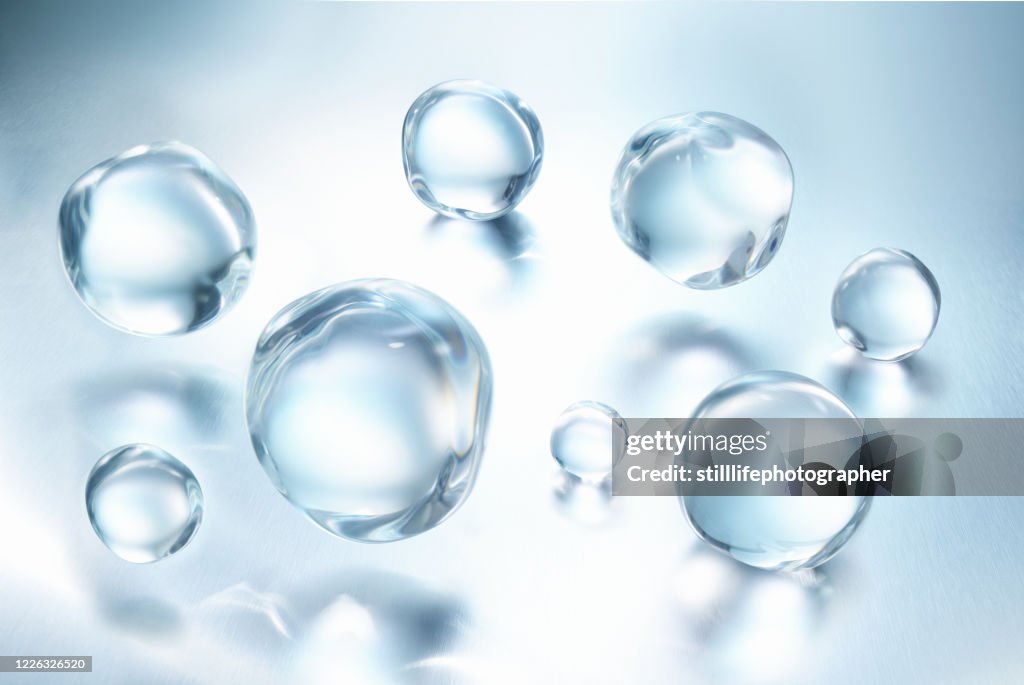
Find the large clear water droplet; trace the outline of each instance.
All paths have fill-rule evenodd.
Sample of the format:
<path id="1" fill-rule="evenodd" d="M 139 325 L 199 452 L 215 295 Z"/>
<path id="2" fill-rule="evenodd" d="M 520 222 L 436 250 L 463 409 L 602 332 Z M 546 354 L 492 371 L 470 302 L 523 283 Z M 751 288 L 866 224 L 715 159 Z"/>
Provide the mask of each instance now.
<path id="1" fill-rule="evenodd" d="M 571 405 L 560 415 L 551 435 L 551 454 L 565 471 L 585 481 L 598 482 L 607 478 L 624 452 L 627 432 L 625 422 L 615 409 L 598 402 L 582 401 Z"/>
<path id="2" fill-rule="evenodd" d="M 102 542 L 119 557 L 134 563 L 147 563 L 159 560 L 180 550 L 194 537 L 202 520 L 203 510 L 203 495 L 197 479 L 187 466 L 161 448 L 144 444 L 131 444 L 114 449 L 101 457 L 90 473 L 86 488 L 86 502 L 90 523 Z"/>
<path id="3" fill-rule="evenodd" d="M 773 259 L 785 235 L 793 194 L 793 174 L 789 160 L 780 146 L 763 131 L 736 117 L 715 112 L 699 112 L 660 118 L 636 132 L 624 149 L 613 179 L 611 207 L 620 238 L 636 253 L 677 283 L 699 289 L 713 289 L 734 285 L 760 272 Z"/>
<path id="4" fill-rule="evenodd" d="M 480 81 L 459 80 L 442 83 L 427 90 L 414 101 L 406 115 L 403 131 L 403 160 L 407 180 L 417 197 L 434 211 L 449 217 L 488 221 L 506 214 L 522 201 L 533 185 L 539 173 L 543 156 L 543 138 L 539 121 L 531 109 L 513 93 Z"/>
<path id="5" fill-rule="evenodd" d="M 689 495 L 681 498 L 684 512 L 698 535 L 713 546 L 748 565 L 771 570 L 792 570 L 817 566 L 832 557 L 850 538 L 868 510 L 869 498 L 858 496 L 790 496 L 786 495 L 706 496 Z M 815 427 L 815 445 L 835 444 L 840 452 L 825 462 L 845 466 L 849 457 L 849 437 L 863 432 L 859 420 L 843 402 L 827 389 L 814 381 L 796 374 L 778 371 L 764 371 L 743 375 L 725 383 L 710 394 L 696 410 L 694 418 L 833 419 Z"/>
<path id="6" fill-rule="evenodd" d="M 833 294 L 832 317 L 837 332 L 844 341 L 870 358 L 887 361 L 903 360 L 922 349 L 934 331 L 940 311 L 941 301 L 939 287 L 931 271 L 913 255 L 906 251 L 890 248 L 876 248 L 856 258 L 841 275 Z"/>
<path id="7" fill-rule="evenodd" d="M 369 542 L 388 542 L 416 535 L 441 523 L 463 502 L 472 488 L 482 453 L 491 397 L 491 367 L 485 347 L 473 327 L 447 303 L 431 293 L 398 280 L 375 279 L 348 282 L 312 293 L 288 305 L 273 318 L 260 337 L 250 370 L 247 393 L 247 417 L 252 441 L 262 466 L 282 494 L 323 528 L 339 536 Z"/>
<path id="8" fill-rule="evenodd" d="M 183 334 L 204 327 L 234 304 L 246 289 L 256 244 L 255 224 L 249 204 L 237 186 L 207 156 L 188 146 L 174 142 L 135 147 L 92 168 L 75 182 L 64 197 L 60 213 L 60 243 L 65 269 L 80 298 L 100 319 L 125 332 L 153 336 Z"/>

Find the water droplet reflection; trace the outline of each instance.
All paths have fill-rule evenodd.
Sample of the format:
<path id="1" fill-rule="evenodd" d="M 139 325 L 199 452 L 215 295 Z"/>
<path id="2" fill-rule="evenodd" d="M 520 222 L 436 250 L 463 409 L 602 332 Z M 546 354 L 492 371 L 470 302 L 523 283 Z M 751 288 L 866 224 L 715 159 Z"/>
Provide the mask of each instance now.
<path id="1" fill-rule="evenodd" d="M 425 671 L 421 680 L 410 666 L 453 653 L 462 640 L 468 626 L 466 612 L 452 596 L 430 589 L 410 578 L 386 573 L 374 572 L 352 574 L 322 583 L 314 583 L 311 590 L 299 593 L 293 598 L 297 627 L 297 639 L 294 682 L 340 682 L 386 684 L 430 682 Z"/>
<path id="2" fill-rule="evenodd" d="M 473 287 L 491 295 L 504 296 L 530 287 L 539 275 L 540 257 L 536 233 L 530 221 L 518 211 L 493 220 L 476 222 L 436 216 L 428 223 L 424 232 L 425 249 L 438 255 L 437 264 L 459 264 L 458 275 L 461 283 L 472 283 Z"/>
<path id="3" fill-rule="evenodd" d="M 676 592 L 684 635 L 688 642 L 706 658 L 699 660 L 712 680 L 739 683 L 764 683 L 784 681 L 800 671 L 825 621 L 832 591 L 830 576 L 822 569 L 781 574 L 752 569 L 701 545 L 693 547 L 684 560 L 677 577 Z"/>
<path id="4" fill-rule="evenodd" d="M 247 582 L 239 582 L 215 593 L 200 602 L 195 608 L 195 620 L 211 627 L 212 631 L 221 634 L 229 634 L 252 651 L 262 652 L 279 649 L 292 638 L 294 620 L 285 599 L 276 593 L 261 592 Z"/>
<path id="5" fill-rule="evenodd" d="M 618 370 L 616 395 L 621 408 L 627 408 L 631 416 L 689 417 L 705 396 L 725 381 L 760 365 L 753 352 L 729 331 L 690 315 L 661 315 L 650 319 L 622 337 L 615 346 L 609 366 Z"/>
<path id="6" fill-rule="evenodd" d="M 238 405 L 238 391 L 229 376 L 215 369 L 166 366 L 162 368 L 102 369 L 77 387 L 73 397 L 73 403 L 82 434 L 99 448 L 135 442 L 153 442 L 175 451 L 185 449 L 193 453 L 198 449 L 223 450 L 223 437 L 231 408 Z"/>
<path id="7" fill-rule="evenodd" d="M 468 236 L 483 249 L 510 263 L 530 256 L 536 241 L 536 233 L 531 223 L 521 212 L 516 211 L 493 220 L 476 222 L 471 222 L 439 216 L 434 217 L 427 225 L 429 234 L 459 233 L 464 236 Z"/>
<path id="8" fill-rule="evenodd" d="M 613 501 L 611 491 L 611 479 L 606 479 L 600 482 L 587 482 L 565 471 L 561 471 L 558 475 L 554 491 L 554 497 L 559 510 L 570 520 L 586 525 L 600 525 L 609 520 Z"/>
<path id="9" fill-rule="evenodd" d="M 916 413 L 942 394 L 943 383 L 940 369 L 925 359 L 917 356 L 897 362 L 885 362 L 866 358 L 854 349 L 845 347 L 836 352 L 830 360 L 825 371 L 826 384 L 835 390 L 860 417 L 902 417 Z"/>

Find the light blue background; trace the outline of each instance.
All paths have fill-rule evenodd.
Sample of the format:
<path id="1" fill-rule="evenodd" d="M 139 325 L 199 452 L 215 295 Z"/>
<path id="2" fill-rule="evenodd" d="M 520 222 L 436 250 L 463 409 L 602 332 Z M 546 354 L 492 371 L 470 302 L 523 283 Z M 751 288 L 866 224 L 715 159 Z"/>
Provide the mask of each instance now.
<path id="1" fill-rule="evenodd" d="M 92 676 L 7 675 L 12 682 L 276 683 L 309 669 L 335 682 L 353 663 L 401 682 L 788 682 L 1016 683 L 1024 679 L 1023 501 L 993 498 L 878 500 L 850 546 L 817 577 L 754 574 L 703 550 L 668 497 L 615 501 L 603 524 L 585 523 L 594 507 L 560 505 L 547 440 L 555 416 L 575 399 L 603 400 L 628 416 L 684 416 L 713 386 L 743 371 L 775 367 L 813 376 L 836 390 L 863 416 L 1020 417 L 1024 385 L 1020 267 L 1024 254 L 1024 6 L 1008 4 L 297 4 L 235 5 L 5 3 L 0 12 L 0 653 L 95 655 Z M 285 303 L 320 286 L 367 275 L 405 278 L 440 293 L 475 323 L 494 357 L 496 393 L 489 445 L 476 490 L 456 516 L 430 533 L 392 546 L 368 546 L 332 539 L 289 506 L 261 473 L 246 436 L 240 395 L 252 347 L 264 323 Z M 56 213 L 66 187 L 86 168 L 135 144 L 170 138 L 189 142 L 217 161 L 247 194 L 257 215 L 261 240 L 251 289 L 236 310 L 206 330 L 178 339 L 137 339 L 104 326 L 77 301 L 62 272 L 56 244 Z M 638 260 L 615 236 L 608 210 L 608 184 L 621 147 L 636 128 L 665 114 L 702 109 L 736 114 L 771 133 L 793 160 L 797 189 L 788 234 L 774 263 L 749 282 L 718 292 L 686 291 Z M 517 92 L 535 108 L 548 145 L 539 181 L 513 221 L 498 227 L 435 221 L 406 187 L 400 160 L 400 126 L 409 102 L 435 82 L 462 77 L 482 78 Z M 190 464 L 207 493 L 207 518 L 193 543 L 173 558 L 147 567 L 120 562 L 94 538 L 85 514 L 82 485 L 100 454 L 131 439 L 158 443 Z M 930 266 L 942 288 L 943 309 L 933 341 L 907 365 L 865 364 L 844 351 L 828 317 L 832 285 L 852 257 L 879 244 L 908 249 Z"/>

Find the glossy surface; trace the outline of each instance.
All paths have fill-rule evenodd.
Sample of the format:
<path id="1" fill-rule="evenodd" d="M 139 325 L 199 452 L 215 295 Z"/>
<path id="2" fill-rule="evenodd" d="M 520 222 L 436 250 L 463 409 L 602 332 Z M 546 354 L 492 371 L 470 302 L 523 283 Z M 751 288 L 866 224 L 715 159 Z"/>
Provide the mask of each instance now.
<path id="1" fill-rule="evenodd" d="M 734 116 L 715 112 L 697 112 L 661 118 L 636 131 L 623 151 L 613 179 L 611 206 L 619 236 L 635 253 L 676 282 L 697 289 L 724 288 L 756 275 L 773 259 L 785 235 L 793 194 L 793 171 L 785 152 L 772 138 L 758 128 Z"/>
<path id="2" fill-rule="evenodd" d="M 770 570 L 793 570 L 818 566 L 836 554 L 859 526 L 868 509 L 869 498 L 850 496 L 836 497 L 748 496 L 687 496 L 680 499 L 683 509 L 694 530 L 711 545 L 748 565 Z M 838 445 L 838 458 L 822 460 L 844 466 L 851 452 L 845 446 L 847 436 L 861 433 L 859 420 L 843 402 L 823 386 L 807 378 L 787 372 L 765 371 L 743 375 L 725 383 L 708 396 L 696 410 L 694 418 L 820 418 L 841 420 L 816 429 L 815 445 Z"/>
<path id="3" fill-rule="evenodd" d="M 542 163 L 544 146 L 540 123 L 530 107 L 511 92 L 480 81 L 458 80 L 439 84 L 422 93 L 410 107 L 404 122 L 402 142 L 404 168 L 407 180 L 414 193 L 424 204 L 442 215 L 475 220 L 495 219 L 509 212 L 521 202 L 536 181 Z"/>
<path id="4" fill-rule="evenodd" d="M 844 270 L 835 288 L 832 303 L 833 324 L 840 338 L 867 357 L 884 361 L 904 360 L 922 349 L 935 330 L 941 306 L 941 297 L 939 287 L 931 271 L 915 256 L 903 250 L 888 248 L 876 248 L 859 256 Z"/>
<path id="5" fill-rule="evenodd" d="M 202 521 L 204 502 L 202 490 L 192 471 L 180 461 L 162 449 L 151 445 L 135 444 L 123 446 L 107 453 L 97 462 L 89 476 L 86 486 L 86 505 L 90 523 L 100 540 L 113 552 L 124 560 L 135 563 L 151 563 L 172 555 L 190 542 L 197 532 Z"/>
<path id="6" fill-rule="evenodd" d="M 210 324 L 241 297 L 247 286 L 256 244 L 255 226 L 250 206 L 236 185 L 207 156 L 184 144 L 171 142 L 135 147 L 90 169 L 73 184 L 65 196 L 60 211 L 60 246 L 67 275 L 82 301 L 105 322 L 128 333 L 156 336 L 188 333 Z"/>
<path id="7" fill-rule="evenodd" d="M 777 585 L 792 575 L 750 570 L 697 539 L 672 498 L 614 498 L 606 522 L 585 526 L 563 514 L 549 442 L 553 420 L 573 400 L 599 398 L 629 417 L 687 416 L 714 387 L 744 372 L 781 367 L 821 381 L 862 416 L 1021 416 L 1024 378 L 1019 281 L 1024 79 L 1008 78 L 1007 65 L 1024 64 L 1024 5 L 1011 3 L 326 3 L 247 4 L 245 11 L 218 3 L 0 3 L 0 308 L 9 331 L 0 338 L 0 538 L 11 552 L 0 556 L 4 654 L 93 654 L 95 673 L 25 676 L 26 682 L 283 685 L 293 664 L 311 651 L 329 658 L 368 621 L 347 623 L 331 608 L 351 597 L 373 621 L 377 642 L 405 679 L 440 685 L 647 683 L 661 685 L 1024 682 L 1024 654 L 1018 647 L 1024 613 L 1024 498 L 879 498 L 857 533 L 833 561 L 818 568 L 826 592 Z M 287 302 L 340 280 L 375 275 L 402 278 L 438 294 L 470 319 L 488 345 L 496 379 L 486 458 L 465 507 L 430 533 L 393 545 L 363 545 L 332 539 L 278 496 L 254 457 L 242 410 L 245 373 L 262 328 Z M 72 178 L 111 152 L 173 134 L 209 152 L 245 190 L 261 222 L 257 271 L 239 307 L 204 331 L 154 342 L 97 323 L 68 287 L 54 245 L 55 209 Z M 660 114 L 701 107 L 733 111 L 782 142 L 797 171 L 796 198 L 785 244 L 771 265 L 747 284 L 709 294 L 678 287 L 631 254 L 616 236 L 607 207 L 609 177 L 622 145 L 638 125 Z M 542 178 L 518 211 L 533 238 L 525 255 L 492 247 L 505 233 L 480 222 L 445 235 L 484 242 L 440 241 L 432 216 L 409 192 L 398 158 L 398 129 L 410 101 L 428 84 L 469 73 L 527 95 L 542 116 L 548 145 Z M 202 483 L 209 508 L 199 535 L 174 558 L 141 567 L 123 562 L 98 543 L 83 510 L 82 485 L 100 453 L 135 440 L 152 442 L 187 460 Z M 828 317 L 835 279 L 855 255 L 890 243 L 916 251 L 941 280 L 943 321 L 922 353 L 896 364 L 873 363 L 838 339 Z M 365 601 L 351 575 L 360 571 L 392 606 Z M 687 560 L 702 549 L 717 563 L 691 574 Z M 425 587 L 449 596 L 415 603 L 400 599 Z M 411 650 L 388 629 L 393 620 L 408 628 Z"/>
<path id="8" fill-rule="evenodd" d="M 318 524 L 333 534 L 366 542 L 388 542 L 417 535 L 439 524 L 459 506 L 471 491 L 482 455 L 491 398 L 491 368 L 485 347 L 474 329 L 460 314 L 435 295 L 399 280 L 375 279 L 345 283 L 307 295 L 284 308 L 263 330 L 253 359 L 247 389 L 247 417 L 253 445 L 265 471 L 280 492 Z"/>
<path id="9" fill-rule="evenodd" d="M 583 480 L 600 482 L 609 476 L 613 468 L 624 452 L 626 437 L 626 426 L 621 416 L 612 408 L 599 402 L 581 401 L 567 407 L 559 417 L 552 432 L 550 442 L 551 454 L 565 471 Z"/>

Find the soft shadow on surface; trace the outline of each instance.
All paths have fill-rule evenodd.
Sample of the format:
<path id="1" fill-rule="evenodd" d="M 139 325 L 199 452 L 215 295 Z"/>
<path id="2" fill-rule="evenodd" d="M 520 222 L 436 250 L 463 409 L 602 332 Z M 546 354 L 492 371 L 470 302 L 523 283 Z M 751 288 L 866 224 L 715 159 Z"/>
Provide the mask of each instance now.
<path id="1" fill-rule="evenodd" d="M 367 571 L 347 574 L 308 584 L 286 598 L 294 621 L 295 646 L 293 675 L 296 682 L 337 682 L 416 683 L 436 682 L 434 669 L 421 669 L 417 666 L 451 658 L 467 633 L 469 622 L 465 610 L 456 598 L 428 587 L 411 578 L 391 573 Z"/>
<path id="2" fill-rule="evenodd" d="M 730 332 L 698 317 L 686 313 L 655 316 L 623 336 L 616 343 L 608 368 L 616 369 L 616 381 L 620 395 L 628 399 L 629 406 L 618 407 L 623 415 L 655 417 L 688 417 L 705 396 L 722 383 L 740 374 L 759 368 L 757 358 L 751 350 Z"/>
<path id="3" fill-rule="evenodd" d="M 459 655 L 470 630 L 466 611 L 453 596 L 429 588 L 410 577 L 386 572 L 348 572 L 312 581 L 300 577 L 281 591 L 269 591 L 247 582 L 236 583 L 181 608 L 151 597 L 127 597 L 118 589 L 106 589 L 96 597 L 103 615 L 116 628 L 144 640 L 165 644 L 174 639 L 186 660 L 180 663 L 181 676 L 195 676 L 237 670 L 226 663 L 212 668 L 208 660 L 231 654 L 242 660 L 251 677 L 244 682 L 369 683 L 376 685 L 415 685 L 431 683 L 492 682 L 475 678 L 481 666 Z"/>
<path id="4" fill-rule="evenodd" d="M 292 621 L 282 598 L 271 593 L 261 593 L 242 581 L 198 601 L 188 600 L 177 603 L 125 588 L 133 584 L 107 583 L 95 587 L 95 602 L 105 623 L 125 636 L 148 644 L 138 645 L 140 654 L 157 655 L 170 659 L 165 666 L 172 682 L 224 682 L 269 683 L 284 682 L 280 676 L 281 664 L 290 653 L 294 645 L 287 630 Z M 231 655 L 231 663 L 225 662 L 225 655 Z M 144 677 L 132 682 L 149 682 Z"/>
<path id="5" fill-rule="evenodd" d="M 110 592 L 97 596 L 101 615 L 113 626 L 136 637 L 144 639 L 165 640 L 174 637 L 180 633 L 184 625 L 182 614 L 177 607 L 168 602 L 153 596 L 119 596 Z"/>
<path id="6" fill-rule="evenodd" d="M 601 525 L 611 518 L 613 500 L 611 490 L 611 478 L 598 483 L 590 483 L 562 470 L 557 476 L 553 491 L 555 502 L 560 512 L 571 520 L 584 525 Z"/>
<path id="7" fill-rule="evenodd" d="M 683 636 L 691 649 L 701 656 L 700 662 L 714 682 L 759 683 L 783 682 L 799 673 L 814 651 L 814 644 L 826 620 L 837 580 L 831 572 L 832 562 L 816 569 L 790 573 L 762 571 L 744 565 L 702 543 L 696 543 L 685 557 L 676 577 L 675 597 L 679 605 Z"/>
<path id="8" fill-rule="evenodd" d="M 425 245 L 443 255 L 445 264 L 457 265 L 457 271 L 467 275 L 479 287 L 489 290 L 502 290 L 510 288 L 524 288 L 532 285 L 538 266 L 538 258 L 536 233 L 531 223 L 521 213 L 514 212 L 490 221 L 474 221 L 453 219 L 437 215 L 427 224 L 425 232 Z"/>
<path id="9" fill-rule="evenodd" d="M 434 238 L 456 233 L 471 243 L 475 244 L 481 249 L 490 251 L 502 259 L 511 263 L 528 256 L 536 241 L 535 231 L 531 223 L 520 213 L 514 211 L 499 218 L 487 221 L 474 221 L 454 219 L 437 215 L 427 225 L 428 235 Z"/>
<path id="10" fill-rule="evenodd" d="M 130 442 L 151 443 L 169 450 L 182 447 L 191 448 L 224 449 L 224 434 L 229 415 L 241 406 L 236 388 L 227 375 L 218 370 L 177 366 L 155 366 L 105 373 L 101 371 L 76 387 L 72 398 L 74 411 L 79 422 L 81 433 L 102 452 Z"/>
<path id="11" fill-rule="evenodd" d="M 899 362 L 886 362 L 869 359 L 845 345 L 833 355 L 826 370 L 825 384 L 832 389 L 861 417 L 903 417 L 928 406 L 931 400 L 941 396 L 944 386 L 940 369 L 925 358 L 915 356 Z"/>

